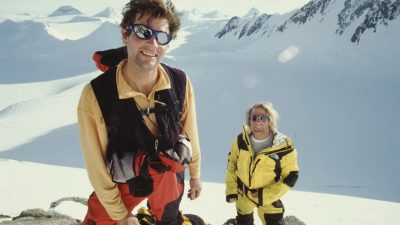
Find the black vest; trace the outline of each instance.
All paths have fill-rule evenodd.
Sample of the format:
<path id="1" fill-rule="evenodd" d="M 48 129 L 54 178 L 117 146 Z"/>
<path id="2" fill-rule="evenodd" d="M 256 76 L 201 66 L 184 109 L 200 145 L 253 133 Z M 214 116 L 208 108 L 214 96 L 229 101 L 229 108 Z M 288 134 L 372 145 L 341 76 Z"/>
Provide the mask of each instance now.
<path id="1" fill-rule="evenodd" d="M 155 100 L 166 104 L 155 103 L 155 108 L 148 110 L 139 110 L 133 98 L 125 99 L 119 99 L 116 83 L 116 67 L 111 68 L 107 71 L 91 81 L 91 85 L 93 89 L 106 124 L 108 135 L 108 141 L 106 158 L 109 162 L 114 152 L 121 156 L 128 152 L 132 153 L 140 150 L 144 150 L 151 154 L 172 148 L 178 140 L 179 136 L 182 132 L 182 125 L 180 120 L 186 89 L 186 74 L 182 71 L 162 64 L 171 81 L 171 89 L 158 91 L 155 94 Z M 143 114 L 155 113 L 157 125 L 160 136 L 156 137 L 152 134 L 145 124 L 143 118 Z"/>

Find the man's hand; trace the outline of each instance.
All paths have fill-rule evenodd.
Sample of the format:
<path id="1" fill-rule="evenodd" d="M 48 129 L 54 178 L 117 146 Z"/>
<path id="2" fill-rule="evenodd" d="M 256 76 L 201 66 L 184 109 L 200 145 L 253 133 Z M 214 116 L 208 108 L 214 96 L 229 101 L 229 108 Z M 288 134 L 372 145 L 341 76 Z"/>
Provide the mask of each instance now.
<path id="1" fill-rule="evenodd" d="M 192 158 L 191 145 L 187 138 L 181 136 L 177 143 L 175 145 L 172 149 L 165 150 L 163 153 L 171 158 L 172 160 L 176 161 L 185 166 L 191 162 Z"/>
<path id="2" fill-rule="evenodd" d="M 195 179 L 191 178 L 190 181 L 190 188 L 188 192 L 188 198 L 192 200 L 196 199 L 200 195 L 202 187 L 200 179 Z"/>
<path id="3" fill-rule="evenodd" d="M 117 225 L 140 225 L 139 221 L 138 220 L 135 216 L 131 215 L 129 215 L 124 218 L 124 219 L 117 221 Z"/>

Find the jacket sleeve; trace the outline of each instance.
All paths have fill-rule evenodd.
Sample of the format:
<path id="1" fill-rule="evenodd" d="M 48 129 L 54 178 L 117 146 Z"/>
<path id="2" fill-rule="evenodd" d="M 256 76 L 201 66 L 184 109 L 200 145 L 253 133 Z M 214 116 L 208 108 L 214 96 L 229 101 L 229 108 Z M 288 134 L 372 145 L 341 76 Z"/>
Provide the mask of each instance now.
<path id="1" fill-rule="evenodd" d="M 298 178 L 298 172 L 299 170 L 297 162 L 297 152 L 295 149 L 292 152 L 282 157 L 281 162 L 282 173 L 279 181 L 267 187 L 263 188 L 263 204 L 270 204 L 280 199 L 284 195 L 288 192 L 288 190 L 294 186 Z"/>
<path id="2" fill-rule="evenodd" d="M 237 142 L 237 138 L 232 143 L 230 152 L 228 154 L 228 161 L 226 175 L 225 181 L 226 185 L 226 188 L 225 193 L 227 198 L 230 196 L 234 197 L 236 194 L 236 198 L 238 193 L 237 190 L 237 160 L 239 156 L 239 150 Z"/>
<path id="3" fill-rule="evenodd" d="M 182 123 L 185 131 L 186 131 L 190 141 L 192 153 L 192 160 L 189 165 L 190 177 L 194 179 L 200 179 L 201 155 L 200 146 L 198 132 L 197 121 L 196 110 L 195 97 L 192 85 L 188 77 L 187 78 L 186 85 L 185 102 L 183 108 L 182 119 Z"/>
<path id="4" fill-rule="evenodd" d="M 97 196 L 109 215 L 114 220 L 119 220 L 124 218 L 129 213 L 122 201 L 118 187 L 112 180 L 107 168 L 105 158 L 107 139 L 107 131 L 95 96 L 90 84 L 84 86 L 77 110 L 78 116 L 78 122 L 82 152 L 89 179 Z"/>

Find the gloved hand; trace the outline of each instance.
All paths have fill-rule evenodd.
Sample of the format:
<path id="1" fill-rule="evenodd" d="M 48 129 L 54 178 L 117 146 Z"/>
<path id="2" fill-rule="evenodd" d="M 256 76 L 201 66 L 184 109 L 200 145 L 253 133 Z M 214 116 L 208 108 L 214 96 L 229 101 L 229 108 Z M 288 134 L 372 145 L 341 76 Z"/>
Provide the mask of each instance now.
<path id="1" fill-rule="evenodd" d="M 238 199 L 238 195 L 236 194 L 229 194 L 231 195 L 227 195 L 226 198 L 226 202 L 231 203 L 236 202 Z"/>
<path id="2" fill-rule="evenodd" d="M 192 158 L 191 147 L 191 145 L 187 138 L 183 137 L 181 137 L 175 145 L 174 148 L 167 150 L 164 153 L 168 156 L 175 161 L 176 161 L 183 165 L 186 165 L 191 162 Z"/>

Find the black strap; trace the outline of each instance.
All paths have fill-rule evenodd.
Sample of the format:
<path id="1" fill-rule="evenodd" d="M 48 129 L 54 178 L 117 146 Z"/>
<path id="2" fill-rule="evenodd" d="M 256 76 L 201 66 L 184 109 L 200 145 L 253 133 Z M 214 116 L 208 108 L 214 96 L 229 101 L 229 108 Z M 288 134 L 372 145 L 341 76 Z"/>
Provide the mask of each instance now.
<path id="1" fill-rule="evenodd" d="M 119 99 L 118 92 L 115 80 L 116 78 L 116 67 L 112 67 L 107 71 L 90 82 L 92 87 L 107 127 L 109 143 L 107 147 L 107 160 L 110 160 L 113 152 L 122 152 L 128 149 L 137 149 L 141 146 L 141 148 L 153 152 L 155 147 L 156 139 L 148 129 L 143 120 L 141 113 L 137 107 L 134 99 Z M 171 81 L 171 89 L 156 92 L 156 95 L 164 102 L 168 103 L 168 107 L 157 107 L 150 112 L 156 112 L 156 117 L 159 128 L 168 132 L 171 130 L 170 127 L 162 128 L 165 121 L 161 120 L 157 115 L 162 115 L 166 108 L 170 108 L 174 115 L 174 119 L 179 118 L 182 109 L 179 103 L 184 101 L 186 84 L 186 77 L 183 71 L 163 65 Z M 161 150 L 167 147 L 177 140 L 171 140 L 171 144 L 166 144 L 163 142 L 159 145 Z M 177 98 L 176 87 L 178 87 L 180 92 L 179 99 Z M 172 102 L 177 102 L 177 106 L 170 106 Z M 129 126 L 133 123 L 138 126 Z M 114 114 L 116 111 L 121 113 Z M 137 146 L 133 148 L 130 146 Z"/>
<path id="2" fill-rule="evenodd" d="M 171 71 L 170 67 L 162 63 L 161 63 L 169 78 L 170 79 L 171 87 L 169 90 L 169 92 L 173 106 L 174 113 L 175 119 L 176 122 L 180 121 L 182 114 L 179 100 L 178 100 L 175 87 L 175 83 L 174 76 L 171 75 Z"/>

